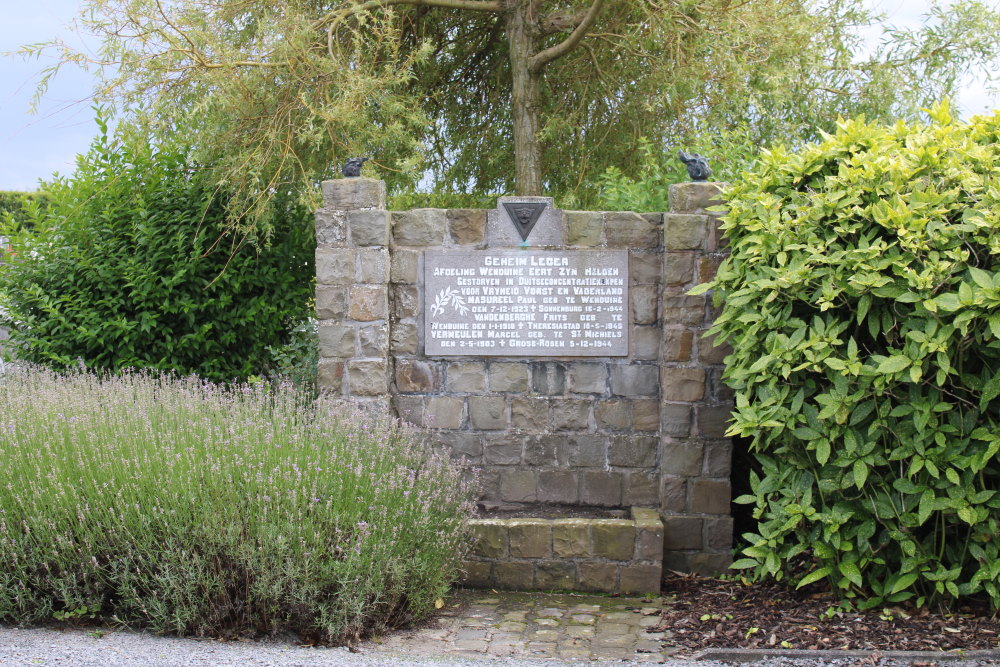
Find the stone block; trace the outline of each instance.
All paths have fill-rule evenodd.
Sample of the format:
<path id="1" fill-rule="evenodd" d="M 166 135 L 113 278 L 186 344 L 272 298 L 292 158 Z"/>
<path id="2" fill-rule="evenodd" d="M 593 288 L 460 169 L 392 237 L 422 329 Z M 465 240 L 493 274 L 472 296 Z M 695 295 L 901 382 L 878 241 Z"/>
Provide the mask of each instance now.
<path id="1" fill-rule="evenodd" d="M 726 517 L 710 518 L 705 520 L 704 525 L 704 544 L 707 549 L 717 551 L 727 551 L 731 549 L 733 541 L 733 517 Z"/>
<path id="2" fill-rule="evenodd" d="M 315 255 L 317 284 L 322 285 L 348 285 L 355 283 L 355 251 L 348 249 L 325 248 L 321 247 L 316 249 Z"/>
<path id="3" fill-rule="evenodd" d="M 408 211 L 395 211 L 391 213 L 392 237 L 394 244 L 398 246 L 416 246 L 425 247 L 443 245 L 446 236 L 448 225 L 445 209 L 415 209 Z"/>
<path id="4" fill-rule="evenodd" d="M 590 413 L 592 401 L 584 399 L 556 399 L 551 402 L 550 422 L 552 429 L 556 431 L 576 431 L 589 429 L 590 423 Z"/>
<path id="5" fill-rule="evenodd" d="M 396 320 L 406 319 L 416 316 L 419 311 L 419 292 L 416 286 L 405 284 L 394 284 L 390 286 L 390 295 L 392 315 Z"/>
<path id="6" fill-rule="evenodd" d="M 548 434 L 528 436 L 520 436 L 524 441 L 524 464 L 531 466 L 552 466 L 556 465 L 556 452 L 558 447 L 558 443 L 563 439 L 560 436 Z"/>
<path id="7" fill-rule="evenodd" d="M 731 510 L 731 495 L 729 479 L 696 479 L 691 481 L 691 511 L 697 513 L 729 515 Z"/>
<path id="8" fill-rule="evenodd" d="M 493 567 L 494 573 L 493 580 L 496 588 L 503 590 L 529 590 L 533 587 L 534 575 L 534 564 L 530 562 L 496 562 Z"/>
<path id="9" fill-rule="evenodd" d="M 658 366 L 651 364 L 616 364 L 611 366 L 611 392 L 615 395 L 629 397 L 637 397 L 656 396 L 659 389 Z"/>
<path id="10" fill-rule="evenodd" d="M 633 326 L 630 340 L 631 354 L 631 358 L 636 361 L 655 361 L 659 360 L 660 354 L 660 345 L 661 331 L 659 327 L 655 326 Z"/>
<path id="11" fill-rule="evenodd" d="M 395 364 L 395 378 L 397 391 L 404 393 L 413 393 L 417 392 L 424 393 L 435 391 L 438 386 L 438 375 L 436 365 L 421 360 L 413 359 L 397 358 Z"/>
<path id="12" fill-rule="evenodd" d="M 732 442 L 729 438 L 720 440 L 710 440 L 704 442 L 704 463 L 702 474 L 708 477 L 728 477 L 731 471 L 732 453 Z"/>
<path id="13" fill-rule="evenodd" d="M 358 262 L 357 275 L 357 283 L 382 284 L 388 282 L 389 276 L 389 251 L 385 248 L 362 248 L 357 251 Z"/>
<path id="14" fill-rule="evenodd" d="M 608 450 L 608 462 L 610 466 L 636 468 L 650 468 L 656 465 L 658 439 L 654 436 L 628 435 L 618 435 L 611 438 Z"/>
<path id="15" fill-rule="evenodd" d="M 558 441 L 557 457 L 560 467 L 585 468 L 602 468 L 606 465 L 607 447 L 607 441 L 606 436 L 586 434 L 567 436 Z"/>
<path id="16" fill-rule="evenodd" d="M 366 326 L 360 326 L 358 330 L 358 340 L 361 352 L 361 356 L 370 357 L 386 357 L 388 353 L 388 325 L 384 322 Z"/>
<path id="17" fill-rule="evenodd" d="M 354 357 L 356 353 L 356 340 L 354 327 L 337 324 L 319 325 L 317 329 L 318 335 L 319 357 L 330 357 L 344 359 Z"/>
<path id="18" fill-rule="evenodd" d="M 686 362 L 691 360 L 691 356 L 694 334 L 690 329 L 684 328 L 670 327 L 662 329 L 662 360 L 674 362 Z"/>
<path id="19" fill-rule="evenodd" d="M 686 438 L 691 436 L 691 418 L 692 406 L 684 404 L 672 404 L 666 403 L 662 405 L 661 418 L 661 427 L 663 435 L 675 438 Z"/>
<path id="20" fill-rule="evenodd" d="M 664 215 L 664 248 L 669 251 L 702 250 L 708 237 L 709 227 L 709 217 L 704 215 L 684 214 L 669 213 Z"/>
<path id="21" fill-rule="evenodd" d="M 657 511 L 653 510 L 656 515 L 655 520 L 643 521 L 637 521 L 636 526 L 637 533 L 635 559 L 640 560 L 653 561 L 659 563 L 662 559 L 664 548 L 664 528 Z"/>
<path id="22" fill-rule="evenodd" d="M 529 385 L 530 369 L 528 365 L 523 363 L 491 362 L 488 373 L 490 391 L 499 392 L 515 392 L 519 393 L 528 391 Z"/>
<path id="23" fill-rule="evenodd" d="M 400 249 L 396 249 L 391 253 L 390 264 L 390 281 L 394 283 L 401 283 L 416 284 L 419 280 L 419 262 L 421 254 L 419 251 Z"/>
<path id="24" fill-rule="evenodd" d="M 659 401 L 650 399 L 632 401 L 632 424 L 634 429 L 638 431 L 654 432 L 659 430 L 660 416 L 660 406 Z"/>
<path id="25" fill-rule="evenodd" d="M 566 389 L 566 368 L 564 364 L 544 362 L 531 363 L 531 376 L 532 390 L 539 394 L 553 396 L 564 394 Z"/>
<path id="26" fill-rule="evenodd" d="M 706 300 L 704 296 L 677 295 L 666 295 L 662 297 L 661 310 L 661 321 L 665 326 L 670 324 L 691 326 L 700 326 L 706 321 Z"/>
<path id="27" fill-rule="evenodd" d="M 581 473 L 580 496 L 580 504 L 617 507 L 621 506 L 622 490 L 622 474 L 618 472 L 596 471 L 586 471 Z"/>
<path id="28" fill-rule="evenodd" d="M 534 587 L 539 590 L 570 590 L 575 588 L 576 580 L 576 567 L 574 563 L 557 560 L 547 560 L 537 563 L 535 570 L 535 582 Z"/>
<path id="29" fill-rule="evenodd" d="M 709 402 L 730 405 L 735 401 L 735 392 L 726 384 L 722 378 L 725 369 L 720 367 L 709 368 L 707 373 Z"/>
<path id="30" fill-rule="evenodd" d="M 346 240 L 346 212 L 329 208 L 320 208 L 315 213 L 315 230 L 317 247 L 344 247 Z"/>
<path id="31" fill-rule="evenodd" d="M 347 363 L 347 370 L 350 396 L 379 396 L 388 393 L 388 374 L 386 360 L 352 360 Z"/>
<path id="32" fill-rule="evenodd" d="M 668 551 L 675 550 L 701 550 L 703 545 L 703 522 L 702 518 L 683 516 L 668 516 L 663 517 L 663 549 Z"/>
<path id="33" fill-rule="evenodd" d="M 387 288 L 383 286 L 363 285 L 355 285 L 350 287 L 349 298 L 349 310 L 348 314 L 351 319 L 364 322 L 385 319 L 387 315 L 388 301 Z"/>
<path id="34" fill-rule="evenodd" d="M 723 364 L 726 356 L 732 353 L 732 347 L 727 343 L 715 344 L 716 335 L 707 335 L 700 331 L 699 332 L 697 344 L 698 356 L 698 360 L 701 364 L 708 365 Z"/>
<path id="35" fill-rule="evenodd" d="M 671 211 L 679 213 L 688 213 L 705 212 L 710 207 L 722 204 L 721 189 L 726 184 L 714 182 L 686 182 L 669 185 L 668 193 Z"/>
<path id="36" fill-rule="evenodd" d="M 703 400 L 705 393 L 705 371 L 701 368 L 661 367 L 661 383 L 662 399 L 666 401 L 693 402 Z"/>
<path id="37" fill-rule="evenodd" d="M 623 474 L 623 494 L 622 505 L 642 505 L 655 506 L 659 505 L 659 475 L 654 472 L 629 471 Z"/>
<path id="38" fill-rule="evenodd" d="M 591 393 L 602 394 L 607 391 L 607 383 L 608 373 L 606 364 L 600 363 L 593 363 L 578 362 L 569 364 L 568 371 L 569 391 L 576 393 Z"/>
<path id="39" fill-rule="evenodd" d="M 409 424 L 416 426 L 422 426 L 424 418 L 424 401 L 423 397 L 417 396 L 405 396 L 397 395 L 393 397 L 393 406 L 396 413 L 401 420 Z"/>
<path id="40" fill-rule="evenodd" d="M 710 223 L 710 228 L 708 242 L 705 249 L 711 252 L 723 252 L 729 247 L 729 241 L 722 227 L 721 213 L 710 213 L 712 219 Z"/>
<path id="41" fill-rule="evenodd" d="M 608 248 L 622 248 L 626 249 L 643 248 L 658 248 L 660 244 L 660 228 L 657 223 L 632 212 L 605 212 L 605 236 Z"/>
<path id="42" fill-rule="evenodd" d="M 636 285 L 655 285 L 660 283 L 662 279 L 663 266 L 662 255 L 658 252 L 638 252 L 634 251 L 629 253 L 629 268 L 631 284 Z"/>
<path id="43" fill-rule="evenodd" d="M 507 435 L 491 435 L 483 437 L 484 460 L 489 465 L 517 465 L 521 463 L 523 441 L 522 437 Z"/>
<path id="44" fill-rule="evenodd" d="M 595 556 L 612 560 L 631 560 L 634 554 L 635 546 L 635 528 L 633 522 L 623 520 L 604 519 L 593 521 L 591 529 L 593 544 L 593 552 Z"/>
<path id="45" fill-rule="evenodd" d="M 469 467 L 462 470 L 462 477 L 465 484 L 476 491 L 476 499 L 494 502 L 501 500 L 500 485 L 502 468 Z"/>
<path id="46" fill-rule="evenodd" d="M 491 519 L 475 519 L 468 522 L 472 544 L 472 554 L 481 558 L 503 558 L 508 556 L 508 528 L 507 521 Z"/>
<path id="47" fill-rule="evenodd" d="M 592 521 L 584 519 L 557 519 L 552 522 L 552 540 L 553 554 L 560 558 L 590 558 L 593 554 L 593 547 L 590 532 Z"/>
<path id="48" fill-rule="evenodd" d="M 317 382 L 320 390 L 341 394 L 343 387 L 342 383 L 345 365 L 342 360 L 330 358 L 320 358 L 318 362 L 318 373 Z"/>
<path id="49" fill-rule="evenodd" d="M 548 470 L 538 472 L 537 497 L 538 502 L 564 504 L 576 504 L 579 498 L 578 485 L 579 485 L 577 473 L 569 471 Z"/>
<path id="50" fill-rule="evenodd" d="M 345 286 L 339 286 L 317 285 L 316 290 L 316 315 L 318 320 L 341 320 L 345 318 L 347 313 L 347 298 L 348 288 Z"/>
<path id="51" fill-rule="evenodd" d="M 493 585 L 492 576 L 492 564 L 487 561 L 481 561 L 467 560 L 462 562 L 462 573 L 460 577 L 461 584 L 466 587 L 477 589 L 489 588 Z"/>
<path id="52" fill-rule="evenodd" d="M 547 429 L 549 422 L 549 402 L 546 398 L 523 397 L 513 397 L 511 401 L 511 423 L 514 428 L 530 431 L 541 431 Z"/>
<path id="53" fill-rule="evenodd" d="M 673 475 L 663 474 L 660 481 L 660 505 L 663 512 L 679 513 L 683 513 L 687 512 L 687 478 Z"/>
<path id="54" fill-rule="evenodd" d="M 598 429 L 607 430 L 621 430 L 628 429 L 631 425 L 631 420 L 629 412 L 629 405 L 627 401 L 620 399 L 612 399 L 610 400 L 600 400 L 595 403 L 594 410 L 596 424 Z"/>
<path id="55" fill-rule="evenodd" d="M 509 549 L 510 556 L 514 558 L 547 558 L 551 556 L 551 521 L 539 519 L 514 519 L 508 521 Z"/>
<path id="56" fill-rule="evenodd" d="M 620 566 L 616 564 L 598 561 L 582 561 L 577 564 L 579 590 L 594 592 L 613 593 L 618 591 L 618 578 Z"/>
<path id="57" fill-rule="evenodd" d="M 433 439 L 439 441 L 449 449 L 451 459 L 465 463 L 481 463 L 483 456 L 483 447 L 481 438 L 478 434 L 459 431 L 442 431 L 434 432 Z"/>
<path id="58" fill-rule="evenodd" d="M 658 594 L 660 590 L 662 574 L 662 565 L 632 564 L 621 567 L 619 591 L 624 594 Z"/>
<path id="59" fill-rule="evenodd" d="M 661 446 L 661 470 L 666 473 L 687 477 L 694 477 L 702 474 L 703 448 L 701 442 L 684 440 L 678 441 L 668 436 L 663 436 Z"/>
<path id="60" fill-rule="evenodd" d="M 449 392 L 483 392 L 486 388 L 486 365 L 482 362 L 454 362 L 448 364 L 446 371 L 447 378 L 446 387 Z"/>
<path id="61" fill-rule="evenodd" d="M 710 438 L 720 438 L 725 437 L 727 428 L 732 417 L 732 406 L 727 404 L 718 406 L 697 406 L 697 423 L 698 433 L 701 437 Z"/>
<path id="62" fill-rule="evenodd" d="M 505 398 L 496 396 L 470 396 L 469 401 L 469 411 L 470 427 L 479 430 L 493 430 L 506 429 L 509 423 Z"/>
<path id="63" fill-rule="evenodd" d="M 384 181 L 376 179 L 358 177 L 323 181 L 321 185 L 323 194 L 324 203 L 327 207 L 340 210 L 379 209 L 385 209 L 386 190 Z"/>
<path id="64" fill-rule="evenodd" d="M 700 255 L 698 252 L 690 251 L 674 251 L 664 253 L 663 274 L 663 284 L 673 286 L 690 284 L 695 278 L 695 257 Z"/>
<path id="65" fill-rule="evenodd" d="M 423 426 L 428 428 L 457 429 L 462 425 L 464 409 L 464 401 L 461 397 L 443 396 L 428 397 L 425 404 Z"/>
<path id="66" fill-rule="evenodd" d="M 389 213 L 384 210 L 359 210 L 349 212 L 347 221 L 351 242 L 355 246 L 387 246 L 389 239 Z"/>
<path id="67" fill-rule="evenodd" d="M 632 314 L 632 320 L 633 324 L 655 324 L 657 320 L 658 290 L 657 286 L 633 286 L 630 291 L 630 295 Z"/>
<path id="68" fill-rule="evenodd" d="M 566 224 L 568 245 L 575 245 L 596 247 L 602 245 L 603 217 L 600 212 L 578 211 L 567 211 L 564 213 Z"/>
<path id="69" fill-rule="evenodd" d="M 688 555 L 688 571 L 704 576 L 713 577 L 723 573 L 731 573 L 729 567 L 732 563 L 732 556 L 728 553 L 696 553 Z"/>
<path id="70" fill-rule="evenodd" d="M 449 233 L 452 242 L 459 245 L 479 245 L 484 242 L 487 217 L 487 211 L 483 209 L 448 209 L 446 215 Z"/>
<path id="71" fill-rule="evenodd" d="M 417 354 L 418 348 L 418 333 L 416 324 L 412 322 L 399 322 L 394 324 L 391 330 L 390 343 L 390 349 L 393 354 L 400 355 L 412 355 Z"/>
<path id="72" fill-rule="evenodd" d="M 499 487 L 500 499 L 509 502 L 537 502 L 537 484 L 534 470 L 505 469 L 500 472 Z"/>
<path id="73" fill-rule="evenodd" d="M 698 267 L 697 284 L 709 282 L 715 279 L 719 268 L 726 255 L 716 253 L 703 255 L 699 258 Z"/>
<path id="74" fill-rule="evenodd" d="M 670 571 L 685 573 L 691 572 L 689 561 L 690 551 L 665 551 L 663 561 L 663 568 Z"/>

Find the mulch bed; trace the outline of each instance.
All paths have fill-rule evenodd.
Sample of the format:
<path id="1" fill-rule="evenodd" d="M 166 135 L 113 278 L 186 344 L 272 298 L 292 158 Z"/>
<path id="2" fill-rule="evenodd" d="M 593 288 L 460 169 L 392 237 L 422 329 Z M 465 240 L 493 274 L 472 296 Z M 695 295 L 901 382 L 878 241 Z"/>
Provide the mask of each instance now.
<path id="1" fill-rule="evenodd" d="M 707 648 L 766 648 L 948 651 L 955 649 L 1000 649 L 1000 621 L 985 607 L 964 607 L 950 615 L 901 606 L 862 612 L 838 612 L 828 619 L 826 611 L 837 604 L 832 595 L 814 588 L 795 591 L 773 581 L 748 585 L 740 582 L 677 574 L 669 576 L 664 587 L 665 604 L 661 623 L 649 631 L 667 631 L 665 646 L 679 648 L 679 657 Z"/>

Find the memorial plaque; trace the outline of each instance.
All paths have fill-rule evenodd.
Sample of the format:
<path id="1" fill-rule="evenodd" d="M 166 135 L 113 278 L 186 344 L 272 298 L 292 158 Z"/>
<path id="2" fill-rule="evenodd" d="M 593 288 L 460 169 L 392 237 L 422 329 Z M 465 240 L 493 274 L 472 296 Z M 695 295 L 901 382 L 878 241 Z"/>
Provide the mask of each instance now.
<path id="1" fill-rule="evenodd" d="M 522 250 L 482 251 L 426 251 L 424 259 L 424 338 L 426 355 L 559 356 L 628 356 L 628 251 L 581 250 L 565 251 Z"/>

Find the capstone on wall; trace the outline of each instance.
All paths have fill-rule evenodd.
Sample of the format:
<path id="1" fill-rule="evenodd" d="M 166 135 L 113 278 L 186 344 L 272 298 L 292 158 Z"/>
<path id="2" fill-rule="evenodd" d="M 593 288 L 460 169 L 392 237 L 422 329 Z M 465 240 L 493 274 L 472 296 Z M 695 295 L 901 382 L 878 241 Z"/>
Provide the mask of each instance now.
<path id="1" fill-rule="evenodd" d="M 670 213 L 560 211 L 547 198 L 505 198 L 546 203 L 546 209 L 526 240 L 516 237 L 500 203 L 496 210 L 448 209 L 385 210 L 384 182 L 352 177 L 323 183 L 325 206 L 316 213 L 317 312 L 320 344 L 319 380 L 321 389 L 392 409 L 402 419 L 429 429 L 436 441 L 478 478 L 484 502 L 658 508 L 664 523 L 664 567 L 714 573 L 728 565 L 732 536 L 730 512 L 730 440 L 724 436 L 733 398 L 720 379 L 725 351 L 702 336 L 716 315 L 709 297 L 686 295 L 692 286 L 712 278 L 724 254 L 718 230 L 718 214 L 706 211 L 718 194 L 718 184 L 689 183 L 672 186 Z M 627 252 L 627 347 L 615 356 L 426 355 L 424 319 L 432 301 L 423 291 L 426 259 L 444 251 L 514 248 L 569 251 L 601 250 Z"/>

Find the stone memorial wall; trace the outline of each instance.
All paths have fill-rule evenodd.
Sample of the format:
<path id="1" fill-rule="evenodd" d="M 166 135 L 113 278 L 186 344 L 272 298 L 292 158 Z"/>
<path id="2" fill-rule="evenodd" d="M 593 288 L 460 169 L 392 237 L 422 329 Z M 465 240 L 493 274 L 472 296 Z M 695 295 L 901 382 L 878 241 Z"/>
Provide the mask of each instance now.
<path id="1" fill-rule="evenodd" d="M 705 211 L 719 191 L 716 184 L 690 183 L 671 186 L 671 213 L 560 211 L 545 197 L 501 197 L 496 209 L 422 209 L 386 212 L 384 183 L 355 177 L 323 183 L 325 206 L 316 213 L 317 312 L 320 342 L 319 380 L 322 390 L 385 406 L 403 419 L 431 430 L 434 439 L 477 476 L 483 500 L 510 505 L 559 505 L 658 508 L 664 525 L 664 566 L 674 569 L 716 573 L 728 564 L 732 535 L 730 512 L 730 442 L 724 435 L 732 398 L 720 379 L 724 352 L 702 336 L 715 314 L 708 296 L 687 296 L 689 288 L 712 277 L 722 257 L 715 214 Z"/>

